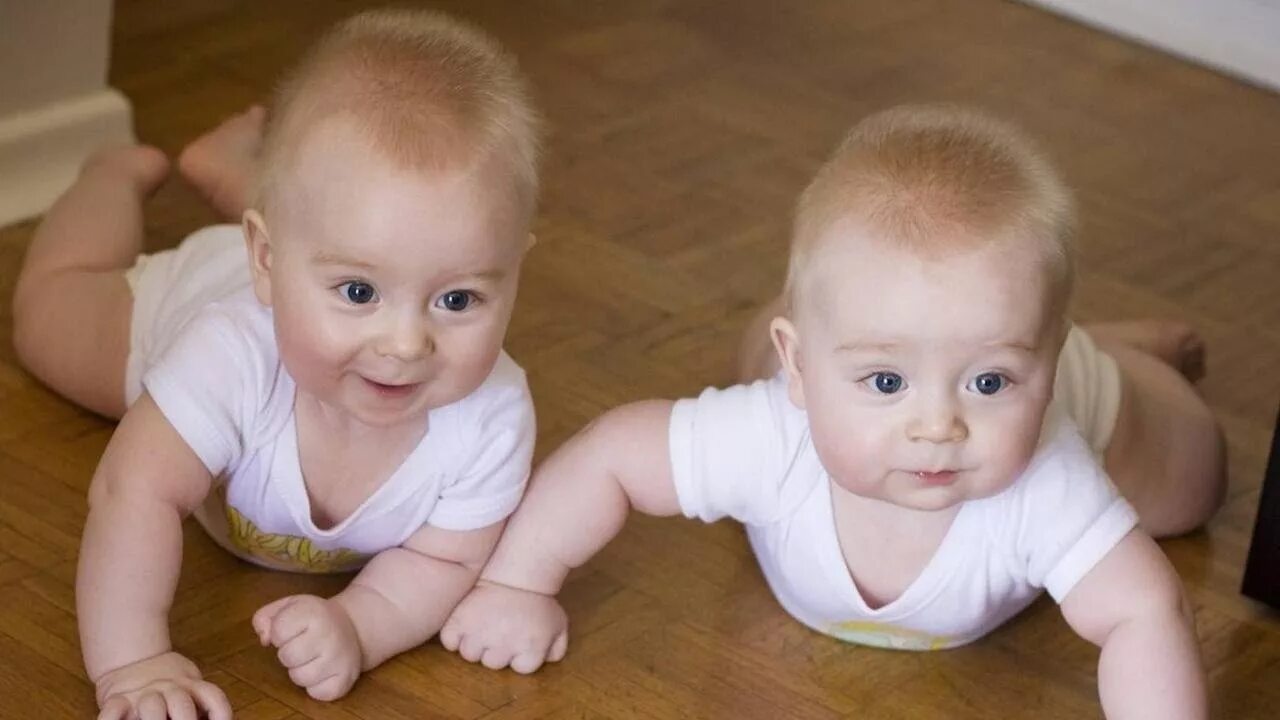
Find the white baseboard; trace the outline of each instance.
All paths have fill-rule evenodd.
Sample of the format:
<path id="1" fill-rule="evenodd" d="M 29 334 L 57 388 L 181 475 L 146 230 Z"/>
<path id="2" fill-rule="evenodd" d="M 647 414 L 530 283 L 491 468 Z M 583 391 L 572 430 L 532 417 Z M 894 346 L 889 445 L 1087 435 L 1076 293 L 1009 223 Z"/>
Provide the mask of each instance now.
<path id="1" fill-rule="evenodd" d="M 1280 90 L 1280 0 L 1024 0 L 1030 3 L 1100 28 L 1126 36 L 1274 90 Z"/>
<path id="2" fill-rule="evenodd" d="M 84 159 L 93 151 L 107 144 L 129 142 L 133 139 L 130 102 L 122 95 L 109 87 L 97 92 L 0 118 L 0 227 L 42 213 L 74 180 Z"/>

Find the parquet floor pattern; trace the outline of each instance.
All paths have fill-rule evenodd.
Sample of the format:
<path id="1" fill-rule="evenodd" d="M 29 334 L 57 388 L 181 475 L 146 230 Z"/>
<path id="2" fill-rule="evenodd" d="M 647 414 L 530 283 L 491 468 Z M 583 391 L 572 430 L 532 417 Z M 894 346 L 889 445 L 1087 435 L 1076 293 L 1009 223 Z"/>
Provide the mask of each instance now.
<path id="1" fill-rule="evenodd" d="M 791 204 L 800 188 L 847 126 L 864 114 L 898 102 L 943 100 L 980 104 L 1018 120 L 1046 141 L 1077 191 L 1083 215 L 1083 273 L 1076 311 L 1079 319 L 1184 315 L 1209 339 L 1211 369 L 1202 390 L 1223 421 L 1231 451 L 1230 498 L 1206 531 L 1165 543 L 1193 598 L 1217 718 L 1274 718 L 1280 705 L 1280 619 L 1238 593 L 1280 382 L 1280 97 L 1011 1 L 667 0 L 617 2 L 460 0 L 439 6 L 482 24 L 516 52 L 532 78 L 550 127 L 543 204 L 507 348 L 529 373 L 539 412 L 541 456 L 605 408 L 636 398 L 691 394 L 708 384 L 728 384 L 739 332 L 752 311 L 780 288 Z M 306 699 L 254 638 L 247 620 L 258 605 L 286 593 L 336 591 L 343 579 L 297 577 L 257 570 L 229 557 L 189 524 L 184 571 L 172 618 L 174 642 L 227 690 L 242 720 L 393 720 L 401 718 L 864 718 L 1096 718 L 1095 649 L 1073 635 L 1050 601 L 1042 602 L 981 642 L 949 653 L 907 654 L 845 645 L 803 629 L 772 600 L 737 526 L 636 517 L 617 541 L 573 576 L 563 596 L 573 622 L 568 660 L 528 678 L 471 666 L 433 644 L 403 655 L 362 679 L 349 698 L 328 705 Z M 73 579 L 87 483 L 113 426 L 50 395 L 19 369 L 6 342 L 0 349 L 0 718 L 90 718 L 94 699 L 81 667 L 74 618 Z M 233 111 L 264 97 L 278 72 L 326 25 L 368 3 L 339 1 L 118 0 L 110 81 L 135 103 L 138 136 L 170 152 Z M 169 246 L 213 216 L 175 179 L 153 201 L 148 223 L 153 248 Z M 0 229 L 0 297 L 7 298 L 33 224 Z M 7 336 L 11 320 L 8 300 L 0 303 L 0 334 Z"/>

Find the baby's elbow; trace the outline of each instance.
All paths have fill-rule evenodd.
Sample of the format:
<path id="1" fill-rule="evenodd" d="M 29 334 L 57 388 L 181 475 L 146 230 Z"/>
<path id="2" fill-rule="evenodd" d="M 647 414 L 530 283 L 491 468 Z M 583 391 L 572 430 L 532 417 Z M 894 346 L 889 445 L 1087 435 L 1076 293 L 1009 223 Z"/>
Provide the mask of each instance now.
<path id="1" fill-rule="evenodd" d="M 101 467 L 95 472 L 87 493 L 87 504 L 90 511 L 103 507 L 119 497 L 121 493 L 120 483 L 109 474 L 104 472 Z"/>
<path id="2" fill-rule="evenodd" d="M 1180 625 L 1190 629 L 1194 632 L 1195 622 L 1194 610 L 1177 575 L 1171 570 L 1146 587 L 1134 604 L 1129 615 L 1129 619 L 1147 625 L 1156 625 L 1167 628 Z"/>

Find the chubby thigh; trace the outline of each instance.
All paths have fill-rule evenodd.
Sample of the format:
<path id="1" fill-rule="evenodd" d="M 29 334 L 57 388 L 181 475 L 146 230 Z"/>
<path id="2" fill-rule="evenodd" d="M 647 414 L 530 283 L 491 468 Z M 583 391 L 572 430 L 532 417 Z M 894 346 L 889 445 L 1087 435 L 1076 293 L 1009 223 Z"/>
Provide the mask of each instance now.
<path id="1" fill-rule="evenodd" d="M 1113 430 L 1103 456 L 1106 470 L 1117 487 L 1136 509 L 1142 529 L 1156 538 L 1185 533 L 1205 523 L 1222 503 L 1226 485 L 1225 452 L 1222 436 L 1213 414 L 1192 386 L 1177 370 L 1151 355 L 1121 344 L 1106 348 L 1118 364 L 1122 390 Z"/>

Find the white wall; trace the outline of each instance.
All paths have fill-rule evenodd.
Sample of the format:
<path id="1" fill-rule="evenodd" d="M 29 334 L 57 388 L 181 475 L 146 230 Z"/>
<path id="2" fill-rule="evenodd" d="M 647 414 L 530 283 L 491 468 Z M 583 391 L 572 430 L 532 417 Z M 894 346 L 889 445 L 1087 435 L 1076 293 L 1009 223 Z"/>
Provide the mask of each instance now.
<path id="1" fill-rule="evenodd" d="M 1025 0 L 1097 27 L 1124 35 L 1272 89 L 1280 90 L 1280 0 Z"/>
<path id="2" fill-rule="evenodd" d="M 106 86 L 112 0 L 0 0 L 0 226 L 40 213 L 70 184 L 86 154 L 105 144 L 132 139 L 130 106 L 124 96 Z"/>

